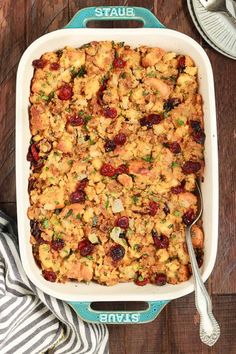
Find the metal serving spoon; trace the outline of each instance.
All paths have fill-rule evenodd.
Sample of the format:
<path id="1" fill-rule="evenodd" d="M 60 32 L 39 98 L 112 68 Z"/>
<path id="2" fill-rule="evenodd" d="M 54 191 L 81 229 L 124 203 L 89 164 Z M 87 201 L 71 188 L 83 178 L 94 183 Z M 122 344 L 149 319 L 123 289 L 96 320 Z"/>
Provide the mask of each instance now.
<path id="1" fill-rule="evenodd" d="M 235 14 L 235 6 L 234 8 L 233 0 L 230 1 L 230 7 L 231 11 L 230 12 L 226 3 L 226 0 L 200 0 L 200 2 L 206 9 L 206 10 L 214 12 L 223 12 L 229 16 L 235 18 L 233 14 Z M 232 9 L 234 11 L 231 13 Z"/>
<path id="2" fill-rule="evenodd" d="M 220 335 L 220 328 L 212 312 L 212 304 L 211 300 L 202 280 L 201 276 L 196 259 L 195 253 L 193 248 L 191 234 L 191 227 L 198 221 L 202 214 L 203 208 L 203 201 L 201 192 L 200 187 L 198 182 L 196 182 L 197 189 L 199 196 L 199 201 L 198 214 L 196 218 L 191 225 L 187 226 L 186 231 L 186 241 L 189 255 L 191 263 L 194 280 L 195 290 L 195 304 L 197 309 L 200 316 L 200 338 L 202 342 L 210 346 L 214 345 L 214 344 L 218 339 Z"/>

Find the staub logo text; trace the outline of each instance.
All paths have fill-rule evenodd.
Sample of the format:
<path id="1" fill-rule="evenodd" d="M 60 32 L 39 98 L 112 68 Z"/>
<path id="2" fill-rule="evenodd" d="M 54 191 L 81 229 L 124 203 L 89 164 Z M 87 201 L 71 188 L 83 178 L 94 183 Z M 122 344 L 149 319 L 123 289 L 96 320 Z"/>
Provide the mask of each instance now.
<path id="1" fill-rule="evenodd" d="M 99 321 L 105 323 L 135 323 L 139 322 L 140 316 L 140 314 L 136 313 L 131 313 L 133 314 L 126 313 L 114 314 L 110 313 L 112 314 L 100 314 L 99 317 Z"/>
<path id="2" fill-rule="evenodd" d="M 122 17 L 126 16 L 127 17 L 131 17 L 135 16 L 135 12 L 133 8 L 125 7 L 118 7 L 112 8 L 106 7 L 104 8 L 96 8 L 95 11 L 95 16 L 100 17 Z"/>

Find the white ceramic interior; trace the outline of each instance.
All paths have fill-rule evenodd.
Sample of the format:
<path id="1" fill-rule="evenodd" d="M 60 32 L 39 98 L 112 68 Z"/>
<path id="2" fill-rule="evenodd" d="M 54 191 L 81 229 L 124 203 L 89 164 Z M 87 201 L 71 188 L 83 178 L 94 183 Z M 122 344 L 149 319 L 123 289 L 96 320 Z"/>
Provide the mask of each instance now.
<path id="1" fill-rule="evenodd" d="M 202 188 L 204 203 L 203 223 L 205 235 L 205 254 L 202 275 L 204 281 L 209 277 L 214 265 L 217 251 L 218 231 L 218 165 L 216 119 L 213 75 L 210 62 L 205 52 L 199 44 L 191 38 L 179 32 L 167 29 L 147 29 L 143 28 L 133 29 L 63 29 L 44 35 L 31 44 L 22 56 L 18 69 L 17 76 L 16 105 L 16 171 L 18 228 L 21 259 L 25 271 L 30 280 L 41 290 L 57 298 L 69 301 L 141 301 L 174 299 L 185 295 L 193 291 L 193 279 L 177 285 L 166 285 L 162 287 L 151 285 L 139 287 L 131 283 L 126 283 L 108 287 L 93 283 L 88 284 L 72 282 L 65 284 L 50 283 L 44 279 L 32 256 L 32 249 L 29 239 L 30 232 L 29 221 L 27 217 L 27 209 L 29 205 L 29 200 L 27 191 L 29 172 L 29 164 L 26 160 L 26 156 L 30 138 L 28 110 L 29 106 L 30 84 L 33 73 L 32 61 L 40 57 L 43 53 L 60 49 L 67 45 L 77 47 L 93 40 L 106 40 L 123 41 L 134 47 L 142 45 L 162 47 L 167 50 L 190 55 L 194 60 L 199 69 L 199 89 L 204 101 L 204 114 L 206 138 L 205 147 L 205 178 Z"/>

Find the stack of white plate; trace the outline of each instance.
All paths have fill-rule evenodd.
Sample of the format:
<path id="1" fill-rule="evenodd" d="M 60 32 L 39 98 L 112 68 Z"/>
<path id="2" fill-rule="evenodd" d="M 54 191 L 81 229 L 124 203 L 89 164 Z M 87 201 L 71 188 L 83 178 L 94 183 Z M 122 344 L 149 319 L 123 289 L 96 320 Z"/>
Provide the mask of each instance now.
<path id="1" fill-rule="evenodd" d="M 201 35 L 206 41 L 211 46 L 216 50 L 226 56 L 235 60 L 236 60 L 236 20 L 232 17 L 220 12 L 211 12 L 206 10 L 201 4 L 199 0 L 187 0 L 188 6 L 189 11 L 193 21 L 197 29 Z"/>

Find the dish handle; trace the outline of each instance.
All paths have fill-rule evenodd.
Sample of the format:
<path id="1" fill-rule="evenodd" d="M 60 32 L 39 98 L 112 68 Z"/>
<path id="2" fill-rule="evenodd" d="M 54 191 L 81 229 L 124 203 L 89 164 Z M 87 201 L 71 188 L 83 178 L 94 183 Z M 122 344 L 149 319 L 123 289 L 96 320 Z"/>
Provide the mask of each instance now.
<path id="1" fill-rule="evenodd" d="M 104 21 L 111 20 L 135 20 L 143 22 L 143 27 L 148 28 L 165 28 L 165 26 L 156 18 L 152 12 L 145 8 L 141 7 L 119 6 L 102 6 L 98 7 L 89 7 L 79 10 L 65 27 L 66 28 L 86 28 L 89 21 L 96 20 L 100 20 Z"/>
<path id="2" fill-rule="evenodd" d="M 91 308 L 91 302 L 68 302 L 68 303 L 84 321 L 89 322 L 95 323 L 114 324 L 137 324 L 150 322 L 154 320 L 159 314 L 169 301 L 148 301 L 148 308 L 144 310 L 136 311 L 105 311 L 95 310 Z"/>

